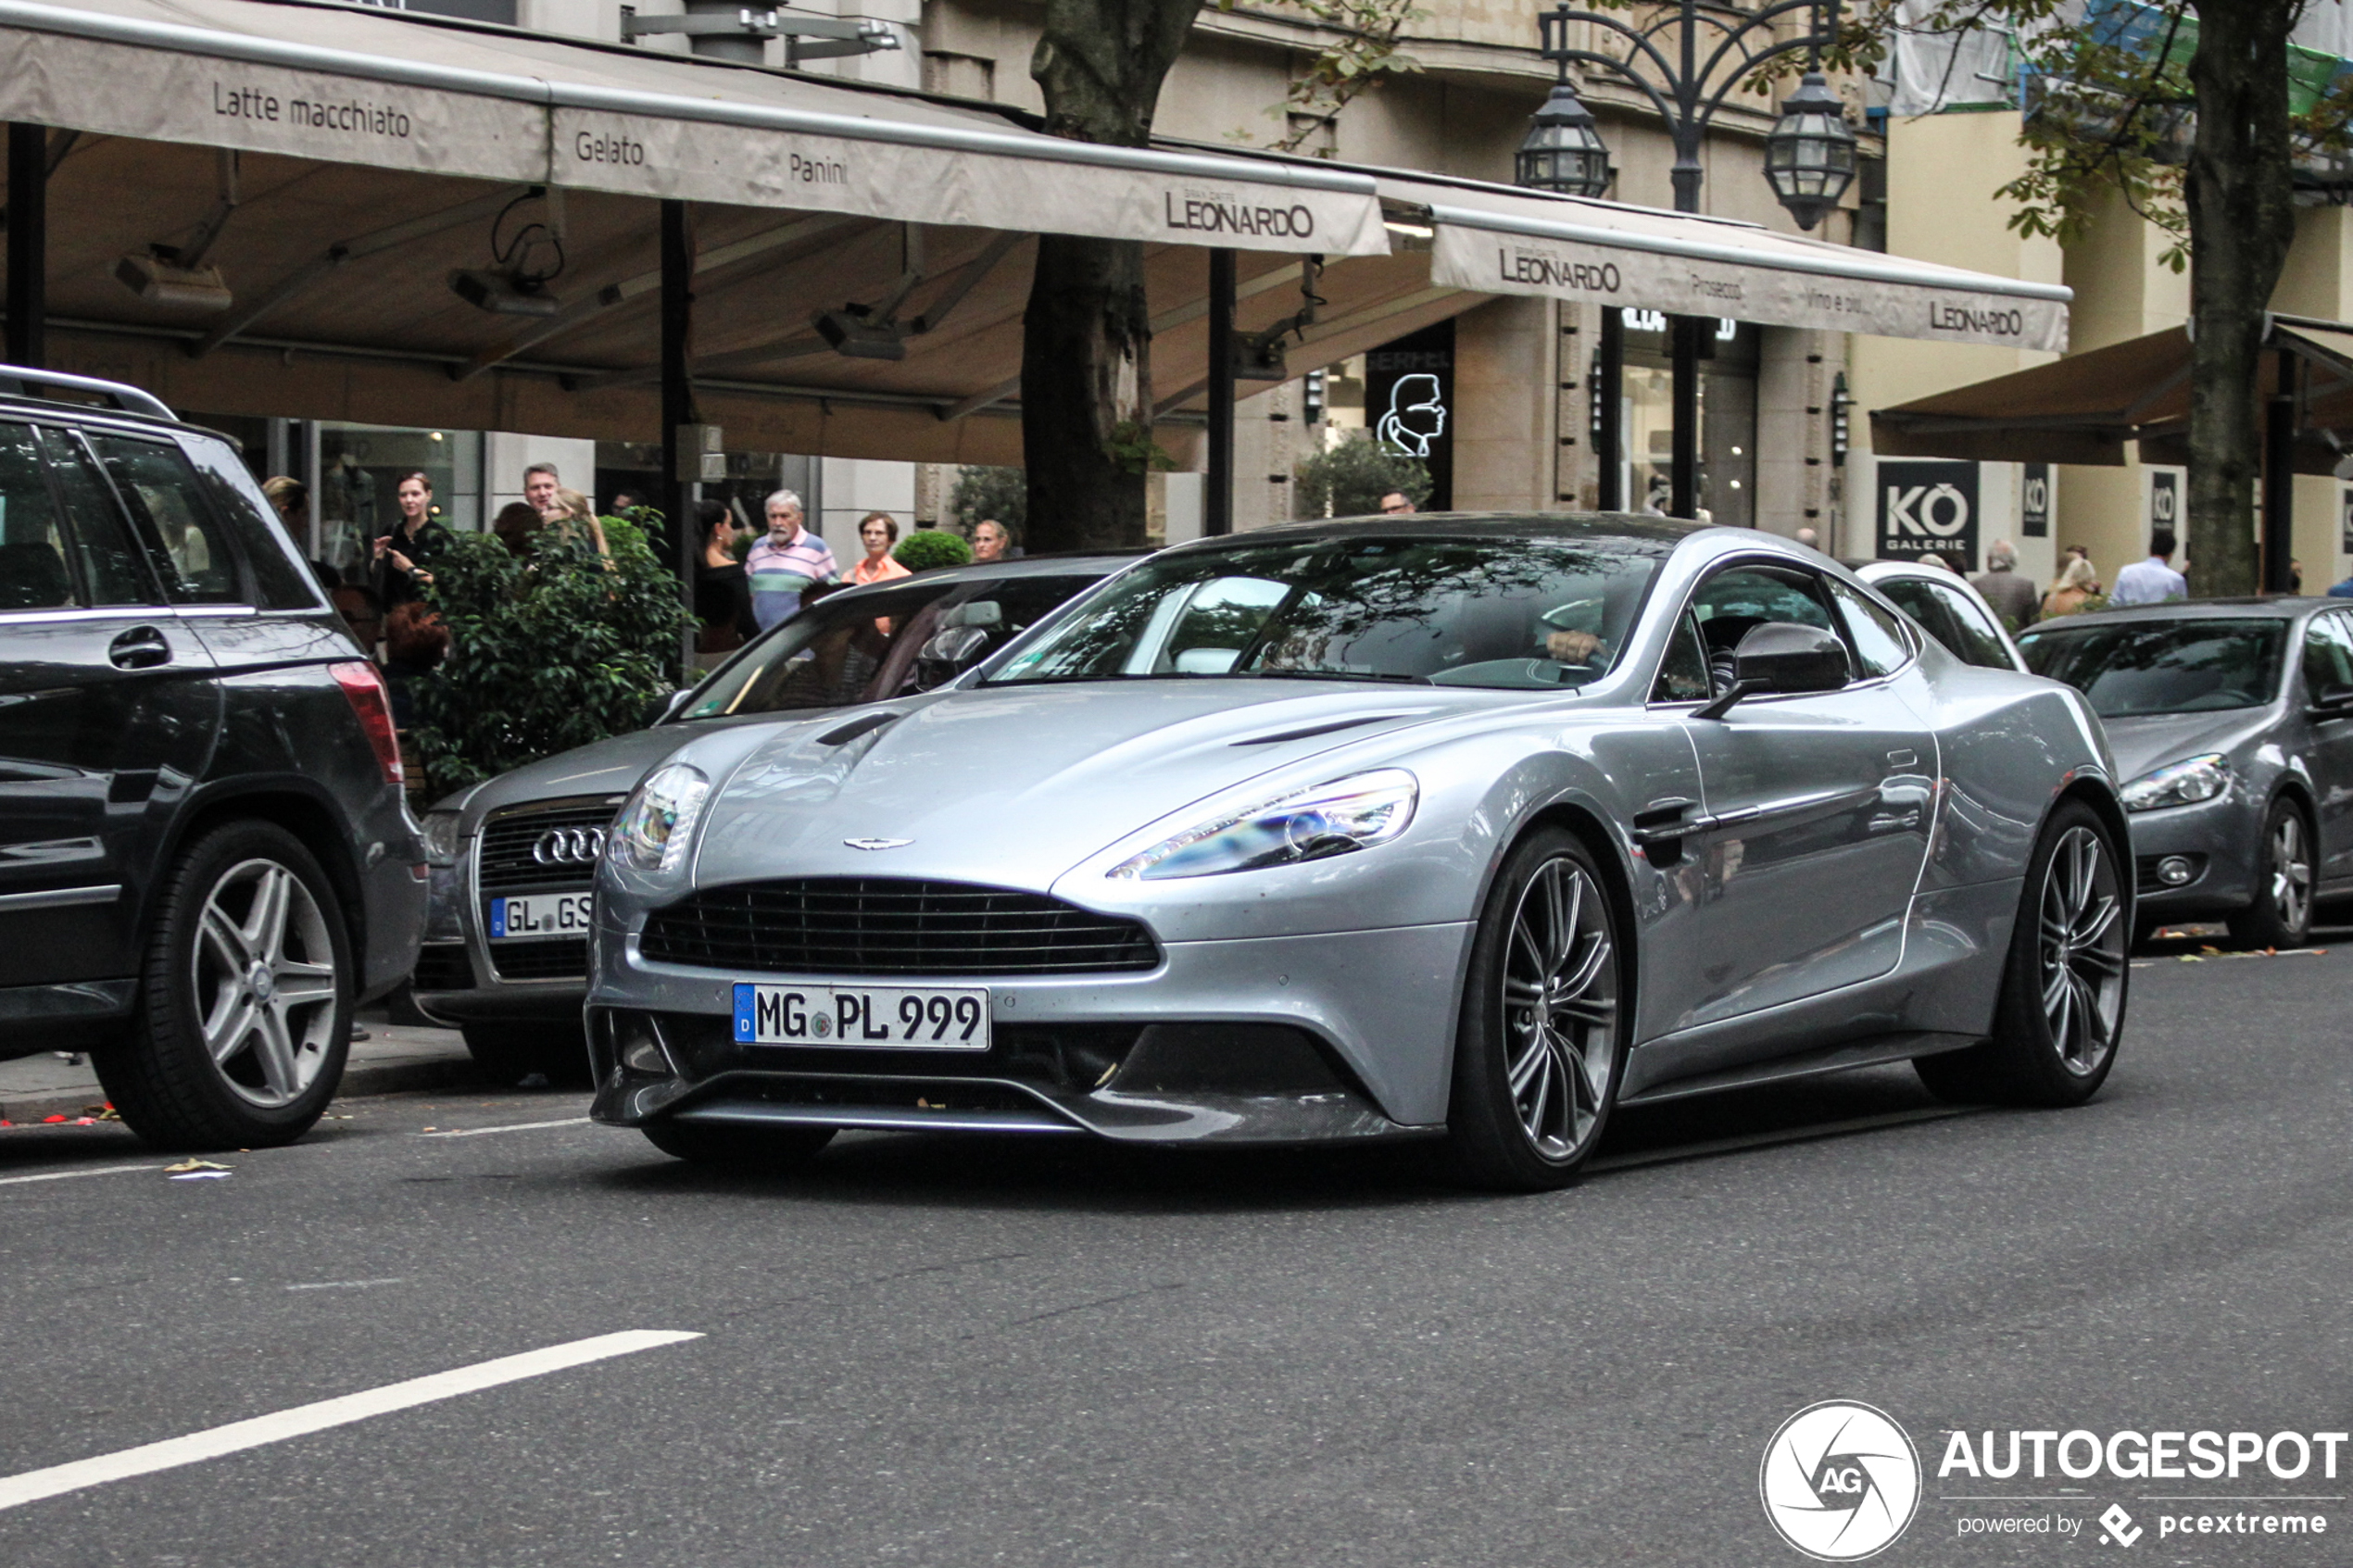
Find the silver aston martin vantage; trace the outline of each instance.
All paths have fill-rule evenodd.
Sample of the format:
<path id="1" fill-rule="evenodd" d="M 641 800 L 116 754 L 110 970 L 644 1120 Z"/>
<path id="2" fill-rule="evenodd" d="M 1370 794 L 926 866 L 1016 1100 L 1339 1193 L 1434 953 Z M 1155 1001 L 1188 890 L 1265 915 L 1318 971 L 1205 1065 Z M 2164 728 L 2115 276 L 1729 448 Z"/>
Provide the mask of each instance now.
<path id="1" fill-rule="evenodd" d="M 1959 662 L 1831 560 L 1764 533 L 1633 517 L 1439 515 L 1290 525 L 1168 549 L 1114 575 L 941 691 L 698 736 L 645 779 L 616 818 L 596 889 L 588 1017 L 598 1118 L 694 1161 L 776 1165 L 807 1159 L 840 1128 L 965 1130 L 1213 1145 L 1445 1136 L 1470 1180 L 1521 1190 L 1561 1185 L 1591 1153 L 1615 1108 L 1907 1059 L 1938 1094 L 2062 1106 L 2089 1098 L 2112 1068 L 2125 1010 L 2132 893 L 2127 830 L 2101 725 L 2081 694 L 2051 681 Z"/>

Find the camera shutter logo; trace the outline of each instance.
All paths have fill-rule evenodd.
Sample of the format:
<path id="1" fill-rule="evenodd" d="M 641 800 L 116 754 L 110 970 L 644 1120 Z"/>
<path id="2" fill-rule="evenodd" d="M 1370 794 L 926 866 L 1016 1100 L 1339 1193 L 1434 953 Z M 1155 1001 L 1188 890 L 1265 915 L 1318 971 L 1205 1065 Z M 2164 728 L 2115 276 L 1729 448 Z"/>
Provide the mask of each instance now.
<path id="1" fill-rule="evenodd" d="M 532 858 L 541 865 L 592 865 L 603 852 L 606 840 L 606 831 L 599 827 L 554 828 L 541 834 L 533 846 Z"/>
<path id="2" fill-rule="evenodd" d="M 1805 1555 L 1825 1562 L 1853 1562 L 1872 1556 L 1900 1537 L 1915 1515 L 1921 1492 L 1921 1469 L 1916 1449 L 1903 1428 L 1882 1411 L 1857 1402 L 1833 1400 L 1812 1405 L 1785 1421 L 1768 1445 L 1760 1472 L 1760 1493 L 1768 1521 L 1787 1543 Z"/>

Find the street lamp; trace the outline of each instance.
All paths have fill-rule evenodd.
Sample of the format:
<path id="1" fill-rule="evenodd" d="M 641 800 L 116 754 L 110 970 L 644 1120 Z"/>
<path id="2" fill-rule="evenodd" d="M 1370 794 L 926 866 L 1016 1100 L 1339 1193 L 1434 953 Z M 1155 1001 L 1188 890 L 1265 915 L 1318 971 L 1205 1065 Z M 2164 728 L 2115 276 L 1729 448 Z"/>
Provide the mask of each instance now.
<path id="1" fill-rule="evenodd" d="M 1858 138 L 1845 119 L 1842 104 L 1818 70 L 1807 71 L 1795 94 L 1783 102 L 1781 114 L 1766 138 L 1766 175 L 1780 201 L 1805 230 L 1811 231 L 1825 212 L 1835 207 L 1856 176 Z"/>
<path id="2" fill-rule="evenodd" d="M 1515 158 L 1515 182 L 1521 186 L 1567 195 L 1597 198 L 1604 194 L 1615 176 L 1606 147 L 1598 134 L 1594 117 L 1566 79 L 1565 74 L 1533 119 L 1533 126 Z"/>
<path id="3" fill-rule="evenodd" d="M 1748 11 L 1692 0 L 1663 6 L 1640 28 L 1607 13 L 1572 9 L 1565 1 L 1539 18 L 1541 56 L 1556 64 L 1560 78 L 1516 159 L 1516 177 L 1521 185 L 1583 195 L 1600 194 L 1593 174 L 1608 169 L 1608 156 L 1588 110 L 1568 85 L 1568 66 L 1575 63 L 1612 72 L 1647 96 L 1669 132 L 1676 154 L 1671 176 L 1676 210 L 1697 213 L 1704 172 L 1700 156 L 1707 129 L 1723 104 L 1769 60 L 1804 50 L 1810 69 L 1768 138 L 1768 178 L 1785 207 L 1809 231 L 1847 189 L 1856 168 L 1856 136 L 1815 65 L 1838 36 L 1839 0 L 1779 0 Z M 1685 519 L 1696 515 L 1699 318 L 1672 317 L 1673 429 L 1670 511 Z M 1571 44 L 1571 27 L 1596 28 L 1625 44 L 1624 58 Z M 1603 348 L 1613 407 L 1618 366 L 1611 357 L 1610 314 L 1605 313 Z M 1615 491 L 1615 431 L 1602 454 L 1604 496 Z M 1802 11 L 1810 22 L 1801 36 L 1775 37 L 1776 27 Z M 1563 150 L 1574 145 L 1571 163 L 1562 169 Z"/>

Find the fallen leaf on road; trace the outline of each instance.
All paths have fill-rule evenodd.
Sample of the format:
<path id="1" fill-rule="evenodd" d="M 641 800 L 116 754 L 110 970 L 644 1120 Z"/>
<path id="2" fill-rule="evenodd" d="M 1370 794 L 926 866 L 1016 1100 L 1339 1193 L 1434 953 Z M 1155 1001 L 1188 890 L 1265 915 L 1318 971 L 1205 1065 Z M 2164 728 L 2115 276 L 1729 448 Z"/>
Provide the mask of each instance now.
<path id="1" fill-rule="evenodd" d="M 43 1118 L 44 1124 L 57 1124 L 63 1123 L 69 1120 L 62 1113 L 49 1115 Z"/>
<path id="2" fill-rule="evenodd" d="M 163 1168 L 168 1174 L 174 1174 L 205 1172 L 228 1172 L 231 1167 L 214 1162 L 193 1158 Z"/>

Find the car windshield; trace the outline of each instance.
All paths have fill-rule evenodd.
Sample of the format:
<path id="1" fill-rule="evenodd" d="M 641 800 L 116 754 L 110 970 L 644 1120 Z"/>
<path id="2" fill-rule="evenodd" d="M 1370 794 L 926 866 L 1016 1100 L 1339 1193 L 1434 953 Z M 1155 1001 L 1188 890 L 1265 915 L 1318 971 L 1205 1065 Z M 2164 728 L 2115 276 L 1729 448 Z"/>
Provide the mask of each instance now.
<path id="1" fill-rule="evenodd" d="M 1532 689 L 1580 685 L 1606 672 L 1620 653 L 1647 586 L 1672 543 L 1636 538 L 1427 537 L 1342 535 L 1177 552 L 1138 566 L 989 678 L 995 683 L 1227 677 L 1373 681 Z"/>
<path id="2" fill-rule="evenodd" d="M 2279 685 L 2285 622 L 2267 620 L 2231 621 L 2200 619 L 2118 622 L 2070 628 L 2038 627 L 2019 639 L 2020 651 L 2033 672 L 2063 681 L 2083 691 L 2103 719 L 2257 707 L 2273 699 Z"/>
<path id="3" fill-rule="evenodd" d="M 1066 600 L 1101 580 L 1101 572 L 1089 572 L 981 580 L 918 578 L 881 593 L 826 596 L 758 640 L 710 676 L 673 721 L 831 709 L 929 690 L 976 664 Z"/>

